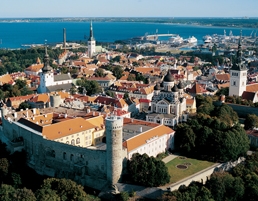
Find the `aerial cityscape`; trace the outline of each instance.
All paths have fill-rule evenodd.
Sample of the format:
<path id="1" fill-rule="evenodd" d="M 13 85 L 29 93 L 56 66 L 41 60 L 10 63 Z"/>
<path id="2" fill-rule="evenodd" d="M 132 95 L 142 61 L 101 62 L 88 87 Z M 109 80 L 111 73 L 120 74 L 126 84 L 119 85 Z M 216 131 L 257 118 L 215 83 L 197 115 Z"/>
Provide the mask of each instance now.
<path id="1" fill-rule="evenodd" d="M 5 2 L 1 4 L 6 8 L 0 14 L 0 196 L 0 200 L 58 201 L 83 200 L 126 200 L 223 201 L 227 200 L 256 201 L 258 196 L 258 55 L 258 18 L 256 10 L 258 1 L 248 0 L 244 4 L 241 0 L 217 1 L 208 2 L 201 0 L 197 3 L 187 0 L 178 2 L 135 0 L 124 2 L 112 0 L 108 3 L 98 0 L 90 2 L 79 0 L 75 2 L 61 2 L 24 0 L 13 5 Z"/>

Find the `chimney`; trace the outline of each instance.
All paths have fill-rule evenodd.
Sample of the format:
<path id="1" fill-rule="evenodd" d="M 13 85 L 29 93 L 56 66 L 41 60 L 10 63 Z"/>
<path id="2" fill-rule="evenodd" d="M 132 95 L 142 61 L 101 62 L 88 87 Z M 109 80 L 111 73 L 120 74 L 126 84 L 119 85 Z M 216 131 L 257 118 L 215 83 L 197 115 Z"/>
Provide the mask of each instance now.
<path id="1" fill-rule="evenodd" d="M 36 112 L 36 108 L 33 108 L 33 113 L 35 116 Z"/>
<path id="2" fill-rule="evenodd" d="M 68 116 L 66 112 L 64 115 L 64 118 L 68 118 L 66 117 Z"/>
<path id="3" fill-rule="evenodd" d="M 140 133 L 142 133 L 142 127 L 140 127 L 139 130 Z"/>
<path id="4" fill-rule="evenodd" d="M 17 118 L 17 112 L 14 113 L 14 118 Z"/>

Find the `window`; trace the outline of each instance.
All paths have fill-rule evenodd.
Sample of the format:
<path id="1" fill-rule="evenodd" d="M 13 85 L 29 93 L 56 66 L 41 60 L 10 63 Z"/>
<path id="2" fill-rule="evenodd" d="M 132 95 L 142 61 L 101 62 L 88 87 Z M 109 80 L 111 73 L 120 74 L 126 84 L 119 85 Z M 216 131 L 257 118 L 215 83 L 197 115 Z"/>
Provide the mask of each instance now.
<path id="1" fill-rule="evenodd" d="M 66 154 L 67 153 L 63 152 L 63 159 L 66 160 Z"/>
<path id="2" fill-rule="evenodd" d="M 238 73 L 234 72 L 232 72 L 232 76 L 238 76 Z"/>
<path id="3" fill-rule="evenodd" d="M 70 161 L 74 161 L 73 160 L 74 157 L 72 153 L 70 156 Z"/>
<path id="4" fill-rule="evenodd" d="M 75 141 L 74 138 L 71 142 L 72 145 L 75 145 Z"/>
<path id="5" fill-rule="evenodd" d="M 231 86 L 236 86 L 236 81 L 233 80 L 231 84 Z"/>
<path id="6" fill-rule="evenodd" d="M 80 142 L 80 138 L 77 138 L 76 140 L 76 144 L 79 144 Z"/>

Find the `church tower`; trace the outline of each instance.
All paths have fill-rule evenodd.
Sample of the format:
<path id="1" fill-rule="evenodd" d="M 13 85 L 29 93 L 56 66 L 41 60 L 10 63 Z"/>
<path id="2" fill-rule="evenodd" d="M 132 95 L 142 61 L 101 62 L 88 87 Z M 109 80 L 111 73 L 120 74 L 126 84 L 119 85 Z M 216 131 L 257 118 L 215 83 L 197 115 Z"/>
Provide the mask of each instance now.
<path id="1" fill-rule="evenodd" d="M 93 36 L 93 33 L 92 22 L 91 20 L 90 29 L 90 36 L 88 40 L 88 56 L 91 58 L 95 52 L 95 40 Z"/>
<path id="2" fill-rule="evenodd" d="M 105 120 L 106 132 L 106 148 L 107 160 L 106 158 L 107 166 L 107 178 L 109 185 L 113 185 L 117 183 L 120 179 L 122 172 L 122 142 L 123 136 L 122 132 L 123 126 L 123 118 L 115 115 L 110 115 L 112 116 L 107 116 Z"/>
<path id="3" fill-rule="evenodd" d="M 242 96 L 243 93 L 246 89 L 247 73 L 247 69 L 245 64 L 243 63 L 242 58 L 242 47 L 241 42 L 242 36 L 242 32 L 241 32 L 239 40 L 238 50 L 237 55 L 237 60 L 233 65 L 230 71 L 230 83 L 229 92 L 229 96 Z"/>
<path id="4" fill-rule="evenodd" d="M 40 75 L 40 84 L 38 88 L 38 93 L 46 93 L 47 91 L 47 87 L 53 85 L 54 81 L 54 76 L 52 67 L 49 64 L 49 56 L 47 52 L 47 47 L 45 47 L 45 48 L 44 65 L 42 69 L 42 71 Z"/>

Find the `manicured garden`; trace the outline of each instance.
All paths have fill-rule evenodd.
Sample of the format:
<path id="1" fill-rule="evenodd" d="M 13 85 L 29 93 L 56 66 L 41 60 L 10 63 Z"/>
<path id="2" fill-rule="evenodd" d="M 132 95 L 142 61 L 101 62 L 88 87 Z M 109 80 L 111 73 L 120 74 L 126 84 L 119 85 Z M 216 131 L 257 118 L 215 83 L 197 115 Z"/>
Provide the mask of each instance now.
<path id="1" fill-rule="evenodd" d="M 192 175 L 200 171 L 213 165 L 214 163 L 206 161 L 203 161 L 195 159 L 188 158 L 180 156 L 172 160 L 168 163 L 165 165 L 168 167 L 168 171 L 170 176 L 170 183 L 174 183 L 179 181 L 180 180 Z"/>

